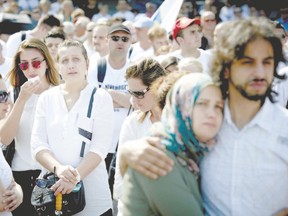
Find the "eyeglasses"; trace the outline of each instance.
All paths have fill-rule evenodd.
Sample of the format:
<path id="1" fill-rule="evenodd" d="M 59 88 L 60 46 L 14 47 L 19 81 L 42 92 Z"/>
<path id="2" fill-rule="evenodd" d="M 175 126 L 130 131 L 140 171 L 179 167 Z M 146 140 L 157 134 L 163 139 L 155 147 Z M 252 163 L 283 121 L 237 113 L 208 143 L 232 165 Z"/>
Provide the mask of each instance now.
<path id="1" fill-rule="evenodd" d="M 111 36 L 111 39 L 116 42 L 120 40 L 121 37 L 122 42 L 126 42 L 125 43 L 129 41 L 130 38 L 125 36 L 119 37 L 121 36 Z"/>
<path id="2" fill-rule="evenodd" d="M 205 22 L 215 22 L 217 20 L 215 19 L 204 19 Z"/>
<path id="3" fill-rule="evenodd" d="M 55 182 L 54 180 L 50 179 L 36 179 L 35 184 L 40 188 L 50 188 Z M 72 192 L 78 192 L 81 188 L 81 184 L 79 183 L 78 182 Z"/>
<path id="4" fill-rule="evenodd" d="M 49 180 L 47 179 L 36 179 L 35 183 L 38 187 L 43 188 L 49 188 L 54 184 L 54 180 L 50 179 Z"/>
<path id="5" fill-rule="evenodd" d="M 0 103 L 6 103 L 8 101 L 10 94 L 10 92 L 2 91 L 0 91 Z"/>
<path id="6" fill-rule="evenodd" d="M 149 90 L 149 87 L 147 87 L 147 88 L 141 91 L 131 91 L 127 89 L 127 90 L 129 93 L 130 94 L 138 99 L 143 99 L 145 95 Z"/>
<path id="7" fill-rule="evenodd" d="M 35 69 L 39 69 L 41 65 L 42 62 L 46 60 L 44 59 L 42 60 L 35 60 L 31 62 L 32 67 Z M 22 70 L 27 70 L 29 67 L 29 62 L 22 62 L 24 63 L 20 63 L 18 64 L 21 70 L 24 71 Z"/>

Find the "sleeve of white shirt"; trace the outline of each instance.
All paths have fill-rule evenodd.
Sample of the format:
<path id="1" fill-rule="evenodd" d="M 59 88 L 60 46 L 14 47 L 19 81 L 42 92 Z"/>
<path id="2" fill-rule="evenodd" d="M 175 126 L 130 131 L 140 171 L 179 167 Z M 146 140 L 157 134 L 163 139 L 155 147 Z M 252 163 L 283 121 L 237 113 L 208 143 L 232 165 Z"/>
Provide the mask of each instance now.
<path id="1" fill-rule="evenodd" d="M 7 51 L 6 57 L 13 58 L 16 53 L 21 42 L 21 32 L 16 32 L 18 33 L 13 34 L 10 36 L 9 37 L 6 43 Z"/>
<path id="2" fill-rule="evenodd" d="M 92 111 L 94 118 L 94 122 L 93 127 L 91 144 L 90 151 L 95 153 L 99 155 L 103 160 L 105 159 L 111 144 L 114 130 L 114 117 L 113 102 L 111 97 L 109 93 L 106 91 L 100 88 L 101 89 L 97 89 L 97 91 L 94 97 L 93 111 Z"/>

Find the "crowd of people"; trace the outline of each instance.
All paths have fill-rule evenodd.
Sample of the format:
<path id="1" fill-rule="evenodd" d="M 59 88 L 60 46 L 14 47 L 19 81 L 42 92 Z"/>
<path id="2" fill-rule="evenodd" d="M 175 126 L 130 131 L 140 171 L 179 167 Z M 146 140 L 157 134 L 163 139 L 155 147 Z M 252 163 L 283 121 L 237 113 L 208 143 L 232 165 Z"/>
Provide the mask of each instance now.
<path id="1" fill-rule="evenodd" d="M 86 206 L 78 216 L 193 215 L 288 215 L 288 110 L 288 8 L 281 8 L 276 15 L 271 15 L 248 2 L 236 3 L 232 1 L 205 1 L 201 7 L 192 1 L 184 1 L 171 30 L 150 19 L 159 6 L 151 2 L 146 3 L 143 13 L 133 9 L 126 0 L 118 0 L 115 13 L 110 13 L 109 5 L 93 0 L 89 0 L 83 5 L 81 1 L 63 0 L 54 1 L 44 0 L 0 1 L 0 11 L 7 13 L 24 13 L 29 15 L 32 21 L 31 29 L 7 35 L 0 32 L 0 140 L 3 149 L 15 144 L 15 152 L 10 166 L 0 153 L 0 216 L 37 215 L 30 199 L 37 180 L 49 172 L 54 172 L 59 178 L 51 188 L 55 195 L 71 193 L 81 179 L 85 187 Z M 92 116 L 86 115 L 89 107 Z M 91 97 L 94 102 L 90 108 Z"/>

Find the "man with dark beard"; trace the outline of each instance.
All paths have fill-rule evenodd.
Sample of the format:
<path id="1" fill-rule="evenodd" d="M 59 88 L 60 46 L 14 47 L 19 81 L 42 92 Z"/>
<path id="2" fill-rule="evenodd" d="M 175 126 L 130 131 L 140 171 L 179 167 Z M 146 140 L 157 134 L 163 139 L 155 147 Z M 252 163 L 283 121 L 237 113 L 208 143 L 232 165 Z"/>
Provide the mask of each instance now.
<path id="1" fill-rule="evenodd" d="M 224 97 L 226 101 L 223 124 L 214 147 L 202 161 L 200 167 L 202 195 L 205 209 L 207 215 L 272 215 L 288 206 L 288 112 L 274 101 L 274 93 L 271 87 L 274 78 L 284 79 L 277 74 L 276 68 L 279 62 L 284 60 L 281 41 L 273 31 L 273 25 L 265 17 L 230 21 L 221 33 L 215 45 L 215 57 L 212 68 L 212 74 L 219 83 Z M 147 177 L 155 179 L 168 173 L 173 167 L 173 162 L 161 151 L 161 147 L 157 140 L 148 139 L 140 141 L 136 146 L 134 141 L 120 150 L 120 162 L 123 174 L 127 165 L 137 170 Z"/>
<path id="2" fill-rule="evenodd" d="M 275 96 L 271 86 L 274 78 L 284 79 L 277 72 L 276 68 L 279 62 L 284 60 L 281 41 L 273 31 L 273 25 L 265 18 L 250 19 L 234 21 L 227 24 L 224 31 L 215 45 L 215 60 L 212 67 L 212 73 L 220 85 L 223 95 L 227 99 L 224 111 L 225 115 L 222 126 L 217 138 L 217 142 L 213 150 L 203 160 L 201 164 L 201 181 L 204 206 L 208 215 L 272 215 L 288 205 L 288 112 L 273 101 Z"/>

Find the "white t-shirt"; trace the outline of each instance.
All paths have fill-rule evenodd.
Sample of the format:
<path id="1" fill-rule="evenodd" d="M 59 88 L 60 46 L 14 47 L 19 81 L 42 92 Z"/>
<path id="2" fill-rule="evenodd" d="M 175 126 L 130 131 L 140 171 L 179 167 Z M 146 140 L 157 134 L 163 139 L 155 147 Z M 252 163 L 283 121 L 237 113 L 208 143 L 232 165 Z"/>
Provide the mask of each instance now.
<path id="1" fill-rule="evenodd" d="M 21 41 L 22 33 L 23 32 L 18 32 L 9 36 L 7 43 L 6 41 L 7 52 L 6 56 L 10 58 L 13 58 L 17 51 L 20 44 L 21 44 L 22 40 Z M 30 31 L 25 31 L 26 37 L 25 39 L 29 39 L 33 36 L 31 36 L 31 31 L 29 30 Z"/>
<path id="2" fill-rule="evenodd" d="M 108 61 L 108 57 L 106 55 L 106 72 L 104 80 L 102 86 L 102 88 L 109 89 L 111 89 L 126 93 L 127 83 L 125 76 L 126 70 L 130 64 L 127 60 L 126 64 L 120 69 L 115 69 L 111 67 Z M 114 113 L 115 125 L 113 138 L 110 149 L 109 148 L 109 153 L 114 153 L 119 139 L 119 136 L 122 124 L 128 113 L 129 109 L 125 108 L 114 108 Z M 94 64 L 89 67 L 88 74 L 88 81 L 94 85 L 98 86 L 98 80 L 97 76 L 98 72 L 97 64 Z"/>
<path id="3" fill-rule="evenodd" d="M 200 56 L 197 58 L 196 59 L 200 61 L 202 65 L 203 69 L 203 72 L 207 74 L 210 74 L 212 59 L 213 57 L 212 52 L 203 50 L 202 49 L 198 49 L 200 52 Z M 167 55 L 170 56 L 174 56 L 180 59 L 181 59 L 185 58 L 181 55 L 181 50 L 177 50 L 173 52 Z"/>
<path id="4" fill-rule="evenodd" d="M 88 57 L 89 59 L 91 55 L 95 53 L 94 49 L 89 45 L 87 40 L 86 39 L 83 43 L 84 48 L 85 47 Z"/>
<path id="5" fill-rule="evenodd" d="M 108 176 L 104 160 L 108 152 L 114 125 L 112 97 L 104 90 L 98 88 L 94 96 L 94 101 L 91 115 L 91 119 L 87 117 L 87 112 L 90 98 L 94 86 L 89 84 L 81 92 L 79 98 L 70 111 L 68 111 L 60 86 L 52 88 L 41 94 L 37 106 L 34 125 L 32 135 L 32 150 L 34 158 L 39 151 L 46 149 L 50 150 L 61 164 L 65 164 L 77 167 L 81 160 L 80 153 L 82 141 L 86 142 L 84 157 L 89 152 L 93 152 L 99 155 L 103 161 L 83 180 L 85 188 L 86 206 L 84 210 L 76 215 L 89 216 L 100 215 L 112 207 L 112 203 L 108 181 Z M 91 142 L 86 139 L 77 132 L 79 127 L 93 133 Z M 47 173 L 44 167 L 41 174 Z"/>
<path id="6" fill-rule="evenodd" d="M 114 13 L 112 17 L 115 18 L 119 17 L 121 18 L 125 18 L 123 19 L 128 20 L 133 21 L 135 16 L 134 15 L 131 11 L 127 11 L 123 12 L 117 11 L 119 12 Z"/>
<path id="7" fill-rule="evenodd" d="M 153 54 L 153 49 L 152 45 L 149 49 L 145 50 L 141 47 L 139 42 L 136 43 L 131 46 L 131 48 L 133 47 L 132 53 L 131 53 L 130 57 L 129 57 L 132 62 L 139 60 L 140 58 L 146 56 L 144 57 L 148 57 L 149 53 Z"/>
<path id="8" fill-rule="evenodd" d="M 10 80 L 9 78 L 8 80 L 6 76 L 11 68 L 12 64 L 12 59 L 5 57 L 4 56 L 5 60 L 4 64 L 0 65 L 0 72 L 2 76 L 5 80 L 6 85 L 8 89 L 11 87 Z"/>

